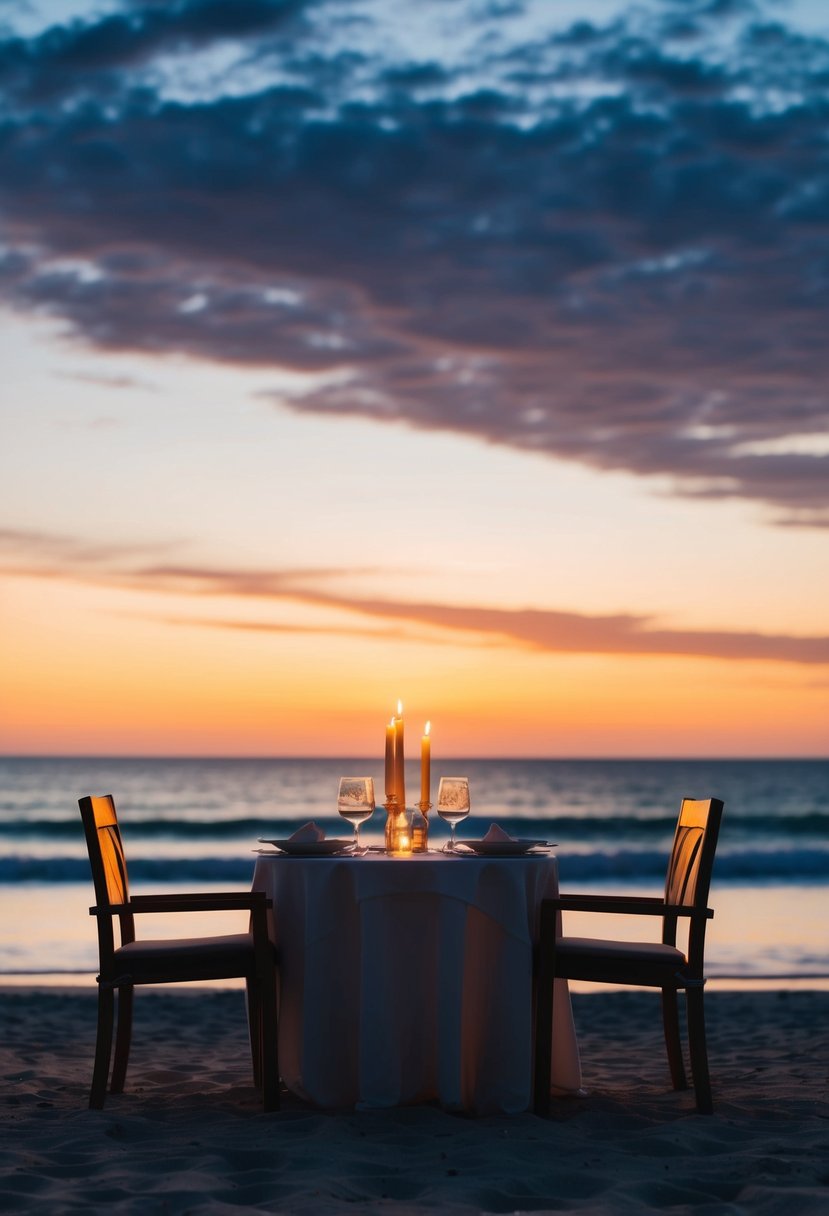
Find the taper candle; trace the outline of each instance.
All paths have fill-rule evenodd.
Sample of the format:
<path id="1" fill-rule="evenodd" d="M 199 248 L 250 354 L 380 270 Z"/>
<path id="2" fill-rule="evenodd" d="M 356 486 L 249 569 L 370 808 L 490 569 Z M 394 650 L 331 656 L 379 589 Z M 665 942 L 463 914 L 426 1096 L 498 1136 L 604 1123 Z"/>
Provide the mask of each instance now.
<path id="1" fill-rule="evenodd" d="M 395 781 L 398 806 L 402 808 L 406 807 L 405 782 L 404 731 L 403 708 L 402 701 L 398 700 L 397 713 L 394 719 L 395 731 Z"/>
<path id="2" fill-rule="evenodd" d="M 421 741 L 421 793 L 420 797 L 421 803 L 428 803 L 431 801 L 430 796 L 430 722 L 427 721 Z"/>
<path id="3" fill-rule="evenodd" d="M 396 730 L 394 718 L 386 725 L 385 752 L 385 788 L 387 801 L 391 796 L 396 796 L 395 749 Z"/>

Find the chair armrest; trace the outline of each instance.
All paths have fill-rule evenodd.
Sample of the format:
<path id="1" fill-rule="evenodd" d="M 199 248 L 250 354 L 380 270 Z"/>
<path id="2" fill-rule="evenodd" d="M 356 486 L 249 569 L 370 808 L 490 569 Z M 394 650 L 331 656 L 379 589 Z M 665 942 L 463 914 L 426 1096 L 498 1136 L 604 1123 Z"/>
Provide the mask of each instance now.
<path id="1" fill-rule="evenodd" d="M 597 894 L 565 893 L 550 899 L 554 902 L 562 909 L 585 911 L 604 911 L 621 913 L 662 914 L 665 904 L 662 898 L 654 897 L 609 895 Z"/>
<path id="2" fill-rule="evenodd" d="M 658 898 L 631 896 L 615 896 L 584 894 L 566 894 L 547 898 L 542 903 L 542 910 L 545 903 L 556 910 L 562 910 L 633 915 L 671 915 L 695 918 L 711 919 L 715 915 L 711 908 L 702 909 L 691 906 L 668 904 Z"/>
<path id="3" fill-rule="evenodd" d="M 164 894 L 131 897 L 128 903 L 90 908 L 90 915 L 107 916 L 122 914 L 241 910 L 253 911 L 271 908 L 273 903 L 261 892 L 206 892 L 204 893 Z"/>

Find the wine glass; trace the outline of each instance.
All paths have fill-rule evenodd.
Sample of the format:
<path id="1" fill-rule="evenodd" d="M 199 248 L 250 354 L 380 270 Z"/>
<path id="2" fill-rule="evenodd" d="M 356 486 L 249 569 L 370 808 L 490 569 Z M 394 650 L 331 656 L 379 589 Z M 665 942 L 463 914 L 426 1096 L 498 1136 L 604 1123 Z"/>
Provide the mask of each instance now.
<path id="1" fill-rule="evenodd" d="M 374 783 L 372 777 L 342 777 L 339 782 L 338 803 L 339 815 L 350 822 L 354 830 L 353 851 L 356 855 L 362 851 L 359 844 L 359 826 L 373 814 L 375 807 Z"/>
<path id="2" fill-rule="evenodd" d="M 450 840 L 445 847 L 444 851 L 453 851 L 456 846 L 455 830 L 457 824 L 468 816 L 470 812 L 470 804 L 469 781 L 467 777 L 441 777 L 439 784 L 437 807 L 437 813 L 451 828 Z"/>

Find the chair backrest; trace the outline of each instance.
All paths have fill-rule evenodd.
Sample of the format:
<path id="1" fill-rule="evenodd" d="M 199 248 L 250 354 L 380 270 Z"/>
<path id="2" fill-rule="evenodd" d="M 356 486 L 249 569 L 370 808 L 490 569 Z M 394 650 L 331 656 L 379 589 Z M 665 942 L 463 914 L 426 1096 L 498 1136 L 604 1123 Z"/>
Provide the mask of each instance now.
<path id="1" fill-rule="evenodd" d="M 704 800 L 683 799 L 680 810 L 666 876 L 665 903 L 686 907 L 707 908 L 711 877 L 723 810 L 723 801 L 713 798 Z M 706 923 L 704 919 L 691 919 L 689 931 L 689 963 L 695 955 L 701 965 L 703 943 Z M 666 916 L 663 926 L 663 940 L 674 945 L 676 938 L 677 916 Z"/>
<path id="2" fill-rule="evenodd" d="M 81 797 L 79 804 L 90 862 L 97 906 L 102 909 L 112 905 L 123 905 L 129 903 L 129 888 L 126 861 L 117 818 L 114 800 L 111 795 Z M 98 916 L 99 940 L 102 956 L 114 948 L 111 918 Z M 119 913 L 121 942 L 135 941 L 134 918 L 130 913 Z"/>

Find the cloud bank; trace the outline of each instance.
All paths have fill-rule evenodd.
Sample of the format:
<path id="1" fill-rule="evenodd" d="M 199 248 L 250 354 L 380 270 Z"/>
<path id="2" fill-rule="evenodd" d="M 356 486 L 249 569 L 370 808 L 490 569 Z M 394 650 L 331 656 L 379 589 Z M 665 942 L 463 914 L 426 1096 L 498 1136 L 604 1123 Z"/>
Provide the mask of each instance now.
<path id="1" fill-rule="evenodd" d="M 735 661 L 768 661 L 814 666 L 829 664 L 829 636 L 799 636 L 745 631 L 671 628 L 644 614 L 597 615 L 537 608 L 509 609 L 463 604 L 446 604 L 373 598 L 337 591 L 337 584 L 377 572 L 366 569 L 302 568 L 257 569 L 209 568 L 164 560 L 166 553 L 153 554 L 150 546 L 115 549 L 88 546 L 74 537 L 0 529 L 0 568 L 6 575 L 72 581 L 136 590 L 161 597 L 189 597 L 197 601 L 255 600 L 269 605 L 292 603 L 347 613 L 349 623 L 317 625 L 232 618 L 163 616 L 165 623 L 253 632 L 318 633 L 411 640 L 407 626 L 429 631 L 429 641 L 435 641 L 435 630 L 470 645 L 512 645 L 549 654 L 600 654 L 650 656 L 678 656 Z M 366 624 L 354 627 L 354 617 Z"/>
<path id="2" fill-rule="evenodd" d="M 829 42 L 794 32 L 759 4 L 660 1 L 621 11 L 612 21 L 555 26 L 552 5 L 421 4 L 422 36 L 411 45 L 388 28 L 390 8 L 365 0 L 109 1 L 87 18 L 28 34 L 0 33 L 0 299 L 12 308 L 58 318 L 80 339 L 104 349 L 186 354 L 230 363 L 328 373 L 286 401 L 289 408 L 453 432 L 495 444 L 666 481 L 679 493 L 762 502 L 782 523 L 829 524 L 829 346 L 825 339 L 829 293 L 829 95 Z"/>

